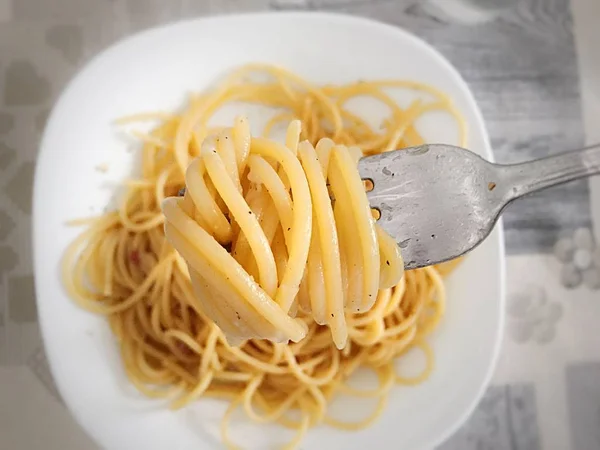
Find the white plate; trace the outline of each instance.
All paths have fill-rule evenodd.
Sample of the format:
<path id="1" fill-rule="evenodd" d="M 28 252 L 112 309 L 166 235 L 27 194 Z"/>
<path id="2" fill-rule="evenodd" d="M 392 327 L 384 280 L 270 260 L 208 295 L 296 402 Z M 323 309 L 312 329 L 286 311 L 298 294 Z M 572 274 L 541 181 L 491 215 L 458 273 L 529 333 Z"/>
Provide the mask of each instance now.
<path id="1" fill-rule="evenodd" d="M 132 172 L 132 153 L 111 124 L 115 118 L 132 113 L 180 107 L 186 93 L 203 89 L 233 67 L 248 62 L 269 62 L 283 65 L 313 81 L 338 83 L 360 79 L 393 78 L 413 79 L 432 84 L 448 93 L 468 120 L 470 147 L 488 158 L 492 157 L 482 118 L 469 89 L 454 68 L 426 43 L 397 28 L 357 18 L 324 14 L 288 13 L 218 17 L 189 21 L 147 31 L 120 42 L 94 59 L 70 84 L 53 111 L 43 139 L 36 173 L 34 201 L 34 241 L 37 298 L 41 325 L 51 368 L 61 393 L 76 419 L 99 444 L 108 449 L 203 449 L 220 447 L 218 426 L 223 404 L 205 399 L 183 410 L 171 413 L 162 403 L 149 400 L 132 389 L 125 376 L 115 343 L 104 318 L 82 311 L 67 296 L 60 282 L 60 260 L 65 249 L 80 230 L 68 228 L 64 221 L 100 212 L 114 196 L 118 183 Z M 448 282 L 448 312 L 431 341 L 436 354 L 436 366 L 432 377 L 420 386 L 395 388 L 384 414 L 371 428 L 357 432 L 342 432 L 323 426 L 311 430 L 302 447 L 324 449 L 404 448 L 413 450 L 435 446 L 449 436 L 467 417 L 480 398 L 490 378 L 498 353 L 503 323 L 504 281 L 502 232 L 498 225 L 490 237 L 468 257 Z M 234 438 L 252 448 L 270 448 L 281 440 L 278 432 L 240 424 L 234 426 Z M 455 125 L 443 119 L 425 125 L 424 135 L 431 140 L 445 140 Z M 109 167 L 107 175 L 96 170 L 101 163 Z"/>

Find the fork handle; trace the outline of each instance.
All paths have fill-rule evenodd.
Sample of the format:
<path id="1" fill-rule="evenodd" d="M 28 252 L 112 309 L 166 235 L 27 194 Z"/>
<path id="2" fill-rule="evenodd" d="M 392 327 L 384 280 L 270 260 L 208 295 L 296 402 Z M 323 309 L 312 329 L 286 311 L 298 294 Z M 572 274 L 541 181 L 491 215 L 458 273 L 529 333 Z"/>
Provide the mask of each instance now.
<path id="1" fill-rule="evenodd" d="M 564 153 L 536 160 L 518 164 L 500 166 L 500 171 L 506 183 L 510 187 L 507 193 L 509 201 L 540 190 L 570 181 L 600 173 L 600 144 L 595 144 L 583 149 Z"/>

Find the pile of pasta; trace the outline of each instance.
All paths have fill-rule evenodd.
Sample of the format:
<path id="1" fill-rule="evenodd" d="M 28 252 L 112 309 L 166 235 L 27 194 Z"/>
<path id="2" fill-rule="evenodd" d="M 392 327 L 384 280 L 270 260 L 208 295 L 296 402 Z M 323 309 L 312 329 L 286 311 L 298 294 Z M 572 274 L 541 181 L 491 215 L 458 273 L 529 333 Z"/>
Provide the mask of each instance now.
<path id="1" fill-rule="evenodd" d="M 284 69 L 259 64 L 239 68 L 216 88 L 192 97 L 187 109 L 175 114 L 151 113 L 123 119 L 119 122 L 159 121 L 150 133 L 135 133 L 143 141 L 141 178 L 129 181 L 119 210 L 82 222 L 88 227 L 73 243 L 64 257 L 64 283 L 71 296 L 85 308 L 106 315 L 119 342 L 124 366 L 133 384 L 145 395 L 170 399 L 174 409 L 203 397 L 225 398 L 231 401 L 222 424 L 224 442 L 231 448 L 238 448 L 227 433 L 232 411 L 241 406 L 250 418 L 260 423 L 277 423 L 297 431 L 287 448 L 294 448 L 310 427 L 322 423 L 352 430 L 367 426 L 383 411 L 388 392 L 395 383 L 412 384 L 425 380 L 433 368 L 433 353 L 426 340 L 444 314 L 445 292 L 442 278 L 456 263 L 404 272 L 402 259 L 394 240 L 377 225 L 355 165 L 362 156 L 424 143 L 414 122 L 429 111 L 443 110 L 457 118 L 462 142 L 465 135 L 464 124 L 448 97 L 433 88 L 414 82 L 393 80 L 355 83 L 341 86 L 315 86 Z M 252 137 L 247 120 L 240 116 L 231 127 L 214 127 L 208 123 L 219 109 L 234 101 L 273 106 L 274 113 L 261 137 Z M 328 406 L 336 395 L 378 398 L 378 406 L 360 422 L 350 422 L 328 415 Z M 376 130 L 346 106 L 356 96 L 370 96 L 390 108 L 381 130 Z M 404 376 L 395 369 L 394 361 L 411 349 L 420 349 L 426 355 L 426 368 L 416 377 Z M 360 367 L 375 371 L 379 387 L 359 390 L 346 382 Z M 390 88 L 423 92 L 423 98 L 401 108 L 387 92 Z M 283 143 L 270 139 L 270 132 L 282 123 L 289 124 Z M 264 80 L 252 81 L 258 73 Z"/>

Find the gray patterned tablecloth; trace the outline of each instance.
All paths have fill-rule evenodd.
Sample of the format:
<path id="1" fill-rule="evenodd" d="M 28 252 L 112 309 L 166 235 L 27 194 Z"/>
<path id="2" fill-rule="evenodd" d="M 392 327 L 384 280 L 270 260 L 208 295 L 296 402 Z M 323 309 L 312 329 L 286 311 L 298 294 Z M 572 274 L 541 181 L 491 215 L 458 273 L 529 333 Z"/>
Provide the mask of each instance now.
<path id="1" fill-rule="evenodd" d="M 483 21 L 464 20 L 445 11 L 450 0 L 0 0 L 0 235 L 0 449 L 80 450 L 97 448 L 72 420 L 57 392 L 48 369 L 38 329 L 33 284 L 30 237 L 32 179 L 40 134 L 54 99 L 74 72 L 98 51 L 130 32 L 169 21 L 206 14 L 283 9 L 331 10 L 369 17 L 406 28 L 434 45 L 456 65 L 473 90 L 483 112 L 498 162 L 514 162 L 600 141 L 600 0 L 514 0 L 511 8 Z M 574 258 L 564 248 L 575 240 L 581 247 L 592 248 L 594 238 L 600 240 L 600 181 L 574 183 L 547 191 L 517 203 L 505 213 L 508 260 L 508 295 L 506 333 L 500 361 L 493 382 L 470 421 L 441 448 L 445 450 L 600 450 L 600 295 L 593 270 L 600 278 L 600 254 L 596 269 L 578 270 L 588 265 L 580 251 Z M 561 259 L 556 258 L 555 243 L 562 238 Z"/>

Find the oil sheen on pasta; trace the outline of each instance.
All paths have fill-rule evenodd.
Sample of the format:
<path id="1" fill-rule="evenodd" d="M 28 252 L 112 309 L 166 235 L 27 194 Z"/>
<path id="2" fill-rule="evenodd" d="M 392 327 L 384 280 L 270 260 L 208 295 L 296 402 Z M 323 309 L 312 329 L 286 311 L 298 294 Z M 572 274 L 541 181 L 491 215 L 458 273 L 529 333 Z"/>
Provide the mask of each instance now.
<path id="1" fill-rule="evenodd" d="M 223 441 L 230 448 L 239 448 L 227 431 L 232 412 L 240 406 L 252 421 L 278 424 L 297 432 L 286 448 L 295 448 L 310 427 L 322 423 L 348 430 L 368 426 L 383 410 L 389 391 L 395 383 L 414 384 L 426 379 L 433 368 L 433 354 L 425 339 L 437 325 L 444 313 L 445 293 L 442 278 L 456 263 L 405 272 L 395 242 L 378 227 L 372 215 L 355 165 L 358 157 L 424 143 L 413 123 L 428 111 L 443 110 L 458 119 L 460 143 L 464 145 L 465 125 L 447 96 L 433 88 L 413 81 L 388 80 L 360 82 L 338 86 L 315 86 L 282 68 L 254 64 L 237 69 L 215 89 L 192 97 L 186 110 L 173 114 L 150 113 L 124 119 L 119 122 L 158 121 L 151 133 L 135 133 L 143 142 L 141 178 L 129 181 L 120 208 L 101 217 L 77 222 L 88 226 L 64 254 L 63 279 L 69 294 L 84 308 L 106 316 L 118 340 L 125 369 L 133 384 L 147 396 L 168 398 L 175 409 L 203 397 L 226 398 L 230 403 L 222 423 Z M 220 107 L 234 101 L 272 106 L 275 111 L 261 137 L 251 137 L 247 120 L 238 117 L 231 128 L 209 127 L 208 122 Z M 377 407 L 358 422 L 349 422 L 329 414 L 328 405 L 336 395 L 377 398 Z M 378 131 L 347 107 L 349 99 L 367 95 L 387 105 L 389 114 Z M 405 377 L 394 368 L 395 360 L 414 347 L 425 353 L 427 366 L 418 377 Z M 376 389 L 359 390 L 346 382 L 359 367 L 374 370 L 380 383 Z M 387 93 L 392 89 L 406 89 L 421 93 L 424 98 L 402 107 Z M 277 143 L 268 137 L 278 123 L 288 123 L 285 142 Z M 185 196 L 176 195 L 186 185 Z"/>

